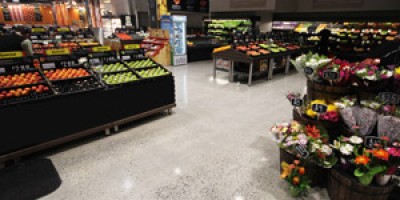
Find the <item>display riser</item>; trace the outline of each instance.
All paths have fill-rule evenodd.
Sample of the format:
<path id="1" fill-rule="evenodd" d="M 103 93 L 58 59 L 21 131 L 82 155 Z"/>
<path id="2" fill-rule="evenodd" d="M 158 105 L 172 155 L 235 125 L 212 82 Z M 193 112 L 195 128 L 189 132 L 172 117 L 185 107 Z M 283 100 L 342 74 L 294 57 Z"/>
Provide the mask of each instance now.
<path id="1" fill-rule="evenodd" d="M 38 101 L 7 107 L 0 109 L 1 132 L 0 149 L 0 163 L 12 159 L 40 150 L 108 129 L 127 121 L 141 118 L 171 108 L 175 106 L 175 89 L 173 76 L 166 76 L 146 80 L 142 80 L 132 84 L 127 84 L 121 87 L 86 93 L 81 93 L 68 96 L 56 97 L 41 101 Z"/>

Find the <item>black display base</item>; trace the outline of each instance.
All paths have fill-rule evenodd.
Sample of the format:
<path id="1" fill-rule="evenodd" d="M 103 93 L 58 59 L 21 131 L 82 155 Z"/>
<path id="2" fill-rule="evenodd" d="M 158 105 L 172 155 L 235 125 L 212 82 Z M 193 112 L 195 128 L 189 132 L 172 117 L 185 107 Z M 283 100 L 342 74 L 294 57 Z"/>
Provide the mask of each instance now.
<path id="1" fill-rule="evenodd" d="M 175 106 L 175 93 L 174 80 L 173 76 L 165 76 L 139 81 L 132 84 L 127 84 L 121 87 L 91 92 L 51 98 L 42 101 L 38 101 L 7 107 L 0 109 L 1 134 L 0 145 L 0 163 L 12 159 L 82 137 L 110 128 L 117 125 L 169 109 Z"/>

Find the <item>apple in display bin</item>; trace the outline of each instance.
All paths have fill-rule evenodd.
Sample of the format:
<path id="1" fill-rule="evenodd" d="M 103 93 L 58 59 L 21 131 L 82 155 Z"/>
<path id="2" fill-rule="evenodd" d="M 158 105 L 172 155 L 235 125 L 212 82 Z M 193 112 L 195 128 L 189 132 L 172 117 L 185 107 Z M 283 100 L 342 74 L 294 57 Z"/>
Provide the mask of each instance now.
<path id="1" fill-rule="evenodd" d="M 59 69 L 45 70 L 44 72 L 45 76 L 50 80 L 61 80 L 75 78 L 83 77 L 88 76 L 90 75 L 88 71 L 82 68 L 61 68 L 63 69 Z"/>
<path id="2" fill-rule="evenodd" d="M 39 84 L 39 85 L 28 87 L 23 87 L 15 89 L 4 90 L 0 92 L 0 101 L 9 100 L 16 100 L 23 98 L 31 99 L 32 100 L 38 98 L 40 94 L 41 95 L 49 94 L 50 90 L 50 88 L 49 87 L 42 84 Z"/>
<path id="3" fill-rule="evenodd" d="M 170 73 L 166 70 L 160 67 L 156 68 L 155 68 L 144 70 L 139 71 L 138 74 L 144 78 L 148 78 L 153 77 L 166 75 Z"/>
<path id="4" fill-rule="evenodd" d="M 127 65 L 131 68 L 143 68 L 156 66 L 156 63 L 149 59 L 145 60 L 141 60 L 128 62 Z"/>
<path id="5" fill-rule="evenodd" d="M 114 63 L 116 64 L 106 64 L 97 69 L 96 71 L 103 73 L 116 72 L 127 70 L 127 69 L 123 64 L 119 63 Z"/>
<path id="6" fill-rule="evenodd" d="M 6 88 L 11 87 L 38 83 L 43 81 L 43 79 L 40 75 L 39 72 L 30 72 L 28 73 L 22 73 L 13 75 L 1 76 L 0 77 L 0 88 Z"/>
<path id="7" fill-rule="evenodd" d="M 123 72 L 125 73 L 120 73 L 108 75 L 105 75 L 102 77 L 104 82 L 109 85 L 112 85 L 126 83 L 139 80 L 137 76 L 131 72 Z"/>

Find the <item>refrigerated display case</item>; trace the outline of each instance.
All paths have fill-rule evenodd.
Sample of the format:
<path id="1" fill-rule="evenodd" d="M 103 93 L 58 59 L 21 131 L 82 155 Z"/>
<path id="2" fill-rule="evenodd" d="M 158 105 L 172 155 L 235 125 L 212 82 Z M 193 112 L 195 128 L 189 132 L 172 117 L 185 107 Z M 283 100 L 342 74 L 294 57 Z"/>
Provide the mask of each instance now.
<path id="1" fill-rule="evenodd" d="M 187 49 L 186 42 L 187 44 L 186 33 L 186 25 L 187 17 L 185 16 L 179 16 L 173 15 L 175 16 L 162 16 L 161 19 L 161 28 L 165 30 L 168 30 L 170 35 L 170 42 L 172 49 L 172 57 L 173 65 L 178 65 L 187 64 Z"/>

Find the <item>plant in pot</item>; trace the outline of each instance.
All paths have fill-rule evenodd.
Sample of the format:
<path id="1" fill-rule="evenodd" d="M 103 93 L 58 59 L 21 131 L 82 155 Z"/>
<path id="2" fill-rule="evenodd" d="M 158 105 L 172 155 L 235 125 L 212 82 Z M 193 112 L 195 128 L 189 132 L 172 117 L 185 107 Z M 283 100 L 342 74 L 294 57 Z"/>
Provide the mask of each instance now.
<path id="1" fill-rule="evenodd" d="M 395 142 L 391 143 L 391 147 L 388 147 L 384 149 L 373 150 L 373 154 L 378 160 L 378 162 L 381 162 L 383 166 L 384 165 L 386 166 L 386 170 L 376 176 L 376 180 L 377 184 L 383 186 L 387 184 L 391 179 L 394 174 L 395 174 L 397 170 L 400 165 L 400 148 L 399 142 L 395 141 Z"/>
<path id="2" fill-rule="evenodd" d="M 308 195 L 308 191 L 310 188 L 310 184 L 311 182 L 306 175 L 305 176 L 306 171 L 305 167 L 300 165 L 300 161 L 299 160 L 295 160 L 292 164 L 287 164 L 289 163 L 283 162 L 281 164 L 282 171 L 281 175 L 281 179 L 285 180 L 289 185 L 289 189 L 290 193 L 293 197 L 307 196 Z"/>

